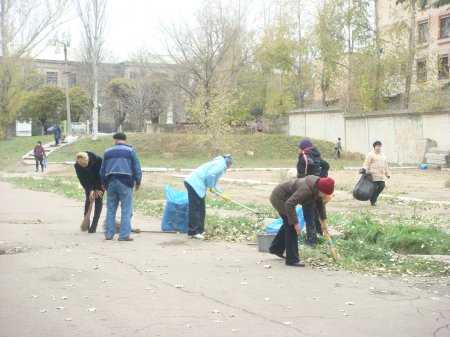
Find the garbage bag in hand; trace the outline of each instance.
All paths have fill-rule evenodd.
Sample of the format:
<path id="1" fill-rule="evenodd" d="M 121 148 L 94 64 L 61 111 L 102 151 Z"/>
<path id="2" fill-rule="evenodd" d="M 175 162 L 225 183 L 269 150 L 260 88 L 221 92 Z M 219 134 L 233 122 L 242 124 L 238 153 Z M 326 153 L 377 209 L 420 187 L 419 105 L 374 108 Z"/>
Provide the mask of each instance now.
<path id="1" fill-rule="evenodd" d="M 167 185 L 165 187 L 165 194 L 166 202 L 163 214 L 161 225 L 161 231 L 175 231 L 183 233 L 186 233 L 188 228 L 188 213 L 189 209 L 188 204 L 188 197 L 187 192 L 174 190 L 171 186 Z"/>
<path id="2" fill-rule="evenodd" d="M 358 200 L 361 201 L 366 201 L 370 199 L 373 195 L 375 191 L 375 185 L 372 180 L 372 176 L 370 174 L 364 173 L 363 173 L 355 186 L 353 190 L 353 197 Z"/>
<path id="3" fill-rule="evenodd" d="M 281 217 L 268 224 L 265 229 L 265 233 L 270 234 L 277 234 L 279 230 L 283 224 L 283 221 Z M 305 227 L 305 223 L 303 213 L 302 207 L 297 205 L 296 210 L 299 225 L 302 230 L 303 231 Z"/>

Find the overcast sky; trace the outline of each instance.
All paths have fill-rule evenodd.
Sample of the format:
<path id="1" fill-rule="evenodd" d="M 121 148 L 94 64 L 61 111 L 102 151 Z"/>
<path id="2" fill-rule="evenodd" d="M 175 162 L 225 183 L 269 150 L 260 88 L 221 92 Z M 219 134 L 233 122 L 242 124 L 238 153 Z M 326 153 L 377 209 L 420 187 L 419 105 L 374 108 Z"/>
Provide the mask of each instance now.
<path id="1" fill-rule="evenodd" d="M 195 11 L 200 6 L 202 0 L 110 0 L 108 7 L 106 41 L 106 46 L 109 56 L 120 61 L 127 58 L 137 50 L 141 48 L 145 48 L 158 53 L 163 52 L 160 24 L 189 20 Z M 58 29 L 58 32 L 69 32 L 72 38 L 72 45 L 70 58 L 77 58 L 77 53 L 80 43 L 80 24 L 75 14 L 71 14 L 71 21 Z M 45 58 L 62 59 L 62 53 L 55 53 L 55 48 L 50 46 L 45 48 L 37 57 Z"/>
<path id="2" fill-rule="evenodd" d="M 155 53 L 165 53 L 162 41 L 161 24 L 169 25 L 174 23 L 193 22 L 195 11 L 200 7 L 203 0 L 109 0 L 107 26 L 107 32 L 105 36 L 107 53 L 109 59 L 121 61 L 126 59 L 138 50 L 144 48 Z M 77 50 L 80 45 L 80 35 L 81 27 L 76 14 L 72 14 L 70 22 L 59 28 L 58 32 L 69 32 L 72 38 L 72 44 L 69 54 L 69 59 L 77 59 L 79 54 Z M 253 23 L 262 13 L 263 3 L 274 3 L 278 0 L 241 0 L 242 6 L 246 3 L 250 3 Z M 63 59 L 61 51 L 55 53 L 55 47 L 44 47 L 38 58 Z M 240 0 L 226 0 L 237 4 Z"/>

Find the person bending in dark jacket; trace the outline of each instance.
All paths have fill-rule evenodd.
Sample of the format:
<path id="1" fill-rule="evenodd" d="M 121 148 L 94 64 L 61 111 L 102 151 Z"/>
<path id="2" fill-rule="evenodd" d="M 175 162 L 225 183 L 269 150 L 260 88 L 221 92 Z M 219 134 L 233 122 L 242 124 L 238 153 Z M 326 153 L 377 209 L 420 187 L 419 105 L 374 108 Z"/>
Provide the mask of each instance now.
<path id="1" fill-rule="evenodd" d="M 269 252 L 278 256 L 284 258 L 283 254 L 286 250 L 286 265 L 302 267 L 304 264 L 300 262 L 298 251 L 298 237 L 301 233 L 295 208 L 299 204 L 303 206 L 306 204 L 314 203 L 318 211 L 321 221 L 326 221 L 326 212 L 325 205 L 332 197 L 334 189 L 334 180 L 331 178 L 322 178 L 310 175 L 305 178 L 297 179 L 293 179 L 278 185 L 273 191 L 270 198 L 271 203 L 281 216 L 283 223 L 272 243 Z"/>
<path id="2" fill-rule="evenodd" d="M 95 207 L 93 219 L 88 231 L 90 233 L 95 233 L 97 228 L 98 222 L 101 214 L 103 202 L 102 201 L 104 191 L 101 180 L 100 174 L 100 170 L 102 163 L 102 158 L 91 152 L 78 152 L 76 156 L 75 170 L 80 183 L 85 191 L 85 202 L 84 215 L 86 216 L 91 202 L 95 202 Z"/>
<path id="3" fill-rule="evenodd" d="M 322 159 L 319 151 L 309 139 L 304 139 L 299 144 L 299 150 L 298 148 L 299 157 L 297 165 L 297 177 L 302 178 L 306 176 L 311 175 L 322 177 L 328 177 L 329 165 L 326 161 Z M 306 244 L 313 246 L 317 243 L 317 232 L 322 236 L 322 231 L 317 210 L 314 203 L 305 203 L 302 207 L 302 209 L 306 225 L 307 236 L 306 240 Z"/>

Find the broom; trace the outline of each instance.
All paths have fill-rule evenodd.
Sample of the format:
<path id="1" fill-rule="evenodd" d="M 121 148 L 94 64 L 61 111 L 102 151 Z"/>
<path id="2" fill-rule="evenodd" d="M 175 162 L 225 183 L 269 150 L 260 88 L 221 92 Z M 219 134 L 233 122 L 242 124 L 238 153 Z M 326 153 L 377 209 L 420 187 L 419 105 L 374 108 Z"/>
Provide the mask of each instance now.
<path id="1" fill-rule="evenodd" d="M 86 213 L 80 226 L 81 231 L 88 231 L 90 223 L 90 218 L 92 209 L 92 205 L 93 203 L 90 199 L 89 202 L 88 210 Z"/>
<path id="2" fill-rule="evenodd" d="M 327 225 L 326 220 L 320 220 L 321 227 L 323 234 L 323 236 L 326 240 L 328 244 L 330 251 L 331 254 L 334 260 L 337 261 L 339 257 L 336 249 L 333 243 L 330 235 L 328 229 Z"/>

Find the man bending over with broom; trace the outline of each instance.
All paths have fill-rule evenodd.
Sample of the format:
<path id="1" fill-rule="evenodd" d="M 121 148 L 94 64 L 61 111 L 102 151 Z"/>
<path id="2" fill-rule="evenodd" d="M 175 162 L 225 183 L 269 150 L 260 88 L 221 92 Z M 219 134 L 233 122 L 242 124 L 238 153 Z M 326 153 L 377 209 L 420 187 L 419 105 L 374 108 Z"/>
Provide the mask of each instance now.
<path id="1" fill-rule="evenodd" d="M 286 266 L 304 267 L 304 264 L 300 262 L 298 251 L 298 237 L 301 233 L 295 208 L 299 205 L 315 203 L 323 227 L 324 235 L 329 239 L 328 232 L 326 228 L 326 212 L 325 205 L 332 197 L 335 181 L 330 177 L 322 178 L 316 176 L 310 175 L 303 178 L 297 179 L 293 179 L 278 185 L 273 191 L 270 198 L 271 203 L 281 216 L 283 223 L 272 243 L 270 249 L 270 253 L 286 259 Z M 286 257 L 282 254 L 286 251 Z M 334 257 L 334 250 L 332 250 L 333 255 Z"/>
<path id="2" fill-rule="evenodd" d="M 102 210 L 102 200 L 104 191 L 102 185 L 100 175 L 100 170 L 102 163 L 102 158 L 91 152 L 79 152 L 76 156 L 75 170 L 80 183 L 84 189 L 86 198 L 85 199 L 84 218 L 81 227 L 81 231 L 87 231 L 90 233 L 95 233 Z M 90 215 L 92 208 L 94 202 L 95 206 L 94 215 L 90 226 Z"/>

